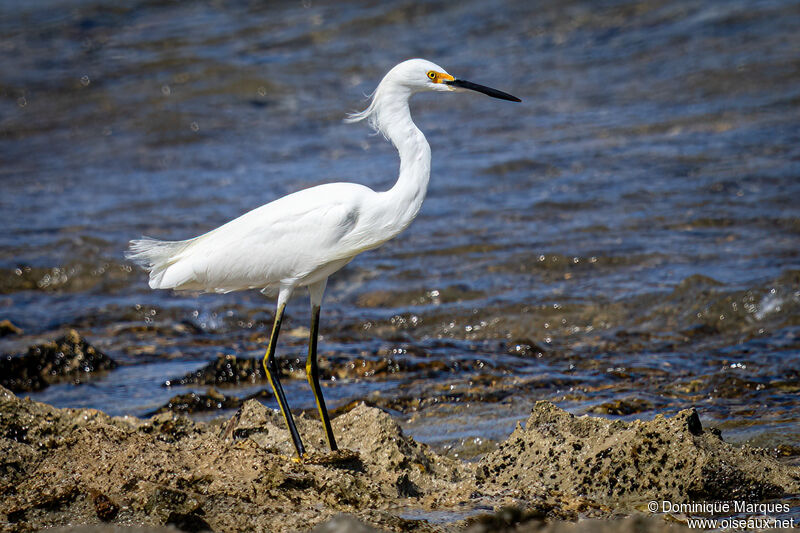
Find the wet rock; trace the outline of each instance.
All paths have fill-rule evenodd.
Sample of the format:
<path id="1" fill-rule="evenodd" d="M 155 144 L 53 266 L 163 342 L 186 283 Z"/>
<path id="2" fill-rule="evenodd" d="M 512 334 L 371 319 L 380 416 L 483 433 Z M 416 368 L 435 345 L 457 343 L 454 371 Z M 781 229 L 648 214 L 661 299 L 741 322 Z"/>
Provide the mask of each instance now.
<path id="1" fill-rule="evenodd" d="M 687 341 L 697 339 L 719 335 L 721 333 L 717 328 L 707 324 L 695 324 L 681 332 L 685 337 Z"/>
<path id="2" fill-rule="evenodd" d="M 473 290 L 466 286 L 458 285 L 444 288 L 418 292 L 378 290 L 365 293 L 360 295 L 357 300 L 357 306 L 371 308 L 395 308 L 428 305 L 435 305 L 480 299 L 485 296 L 484 292 Z"/>
<path id="3" fill-rule="evenodd" d="M 101 258 L 95 258 L 84 262 L 75 262 L 65 265 L 48 268 L 23 265 L 13 269 L 0 269 L 0 294 L 9 294 L 21 291 L 78 292 L 88 291 L 99 286 L 105 289 L 114 289 L 128 282 L 131 277 L 131 270 L 129 266 L 111 261 L 105 261 Z"/>
<path id="4" fill-rule="evenodd" d="M 590 409 L 590 413 L 617 416 L 625 416 L 649 410 L 653 408 L 652 403 L 639 398 L 630 398 L 611 401 L 595 406 Z"/>
<path id="5" fill-rule="evenodd" d="M 154 323 L 126 323 L 114 327 L 111 333 L 116 337 L 128 334 L 141 338 L 152 336 L 170 337 L 177 336 L 201 335 L 205 331 L 189 320 L 172 319 L 174 317 L 167 317 L 169 321 Z M 158 310 L 163 314 L 167 314 L 162 310 Z M 141 316 L 135 318 L 141 320 Z"/>
<path id="6" fill-rule="evenodd" d="M 209 388 L 206 394 L 196 393 L 193 392 L 175 396 L 168 401 L 168 403 L 145 416 L 151 416 L 165 412 L 184 413 L 188 414 L 202 412 L 212 411 L 222 409 L 229 409 L 238 408 L 243 401 L 239 398 L 227 396 L 213 388 Z"/>
<path id="7" fill-rule="evenodd" d="M 266 377 L 263 366 L 263 358 L 241 357 L 229 354 L 217 356 L 218 358 L 199 369 L 180 377 L 170 378 L 163 383 L 165 387 L 187 385 L 208 385 L 221 386 L 228 385 L 235 386 L 262 383 L 267 383 Z M 294 379 L 305 379 L 305 359 L 283 356 L 276 359 L 281 378 Z M 319 359 L 320 366 L 327 366 L 327 362 L 323 358 Z"/>
<path id="8" fill-rule="evenodd" d="M 550 350 L 537 343 L 529 339 L 516 339 L 506 343 L 506 351 L 511 354 L 523 357 L 541 357 Z"/>
<path id="9" fill-rule="evenodd" d="M 470 389 L 439 394 L 431 393 L 422 398 L 415 395 L 411 396 L 407 395 L 391 397 L 377 397 L 370 400 L 373 405 L 405 413 L 420 411 L 435 405 L 450 404 L 489 403 L 498 403 L 515 393 L 509 384 L 500 385 L 501 379 L 491 379 L 500 386 L 496 389 L 484 388 L 480 386 L 471 387 Z M 449 385 L 443 386 L 449 389 Z"/>
<path id="10" fill-rule="evenodd" d="M 707 382 L 707 389 L 710 396 L 726 398 L 740 398 L 744 396 L 765 389 L 766 385 L 753 380 L 743 378 L 727 373 L 716 373 Z"/>
<path id="11" fill-rule="evenodd" d="M 53 383 L 69 380 L 79 383 L 89 374 L 116 368 L 118 363 L 91 345 L 74 330 L 69 330 L 67 334 L 51 342 L 29 347 L 26 354 L 19 356 L 7 355 L 0 359 L 0 384 L 15 392 L 27 392 L 41 390 Z"/>
<path id="12" fill-rule="evenodd" d="M 481 370 L 493 366 L 499 370 L 501 367 L 482 359 L 444 361 L 440 359 L 433 358 L 421 361 L 411 361 L 405 358 L 406 354 L 390 354 L 378 359 L 354 358 L 343 358 L 335 360 L 321 362 L 321 374 L 325 380 L 332 376 L 339 379 L 380 378 L 395 378 L 399 375 L 412 376 L 417 379 L 424 378 L 432 378 L 441 374 L 449 373 L 453 374 Z"/>
<path id="13" fill-rule="evenodd" d="M 732 290 L 714 279 L 699 275 L 689 276 L 676 286 L 671 293 L 660 299 L 648 312 L 641 324 L 648 329 L 659 329 L 665 331 L 681 331 L 686 342 L 693 342 L 721 338 L 733 341 L 741 334 L 752 334 L 769 330 L 775 331 L 794 324 L 800 308 L 800 301 L 794 295 L 800 282 L 797 271 L 789 270 L 767 283 L 755 286 L 745 290 Z"/>
<path id="14" fill-rule="evenodd" d="M 691 395 L 695 397 L 740 398 L 757 393 L 773 385 L 740 377 L 728 372 L 717 373 L 670 384 L 667 388 L 679 393 Z"/>
<path id="15" fill-rule="evenodd" d="M 782 444 L 775 447 L 772 454 L 776 457 L 782 457 L 786 458 L 791 457 L 800 457 L 800 446 L 784 444 Z"/>
<path id="16" fill-rule="evenodd" d="M 338 361 L 333 361 L 322 371 L 323 377 L 328 378 L 332 375 L 339 379 L 373 377 L 385 377 L 390 375 L 408 372 L 415 366 L 406 360 L 389 357 L 383 357 L 379 359 L 349 358 Z M 442 370 L 447 366 L 442 362 L 437 360 L 438 366 L 434 371 L 438 371 Z M 419 364 L 414 370 L 422 371 L 423 364 Z"/>
<path id="17" fill-rule="evenodd" d="M 596 502 L 633 505 L 648 500 L 690 501 L 761 500 L 778 497 L 800 489 L 800 469 L 783 465 L 771 458 L 766 450 L 748 447 L 735 447 L 724 442 L 716 432 L 704 431 L 695 410 L 683 410 L 670 419 L 658 414 L 653 421 L 612 421 L 585 416 L 576 417 L 546 402 L 538 402 L 524 428 L 519 425 L 510 438 L 480 462 L 477 472 L 479 483 L 488 489 L 500 491 L 512 488 L 528 495 L 551 491 L 585 495 Z"/>
<path id="18" fill-rule="evenodd" d="M 23 333 L 23 330 L 15 325 L 9 320 L 5 319 L 5 320 L 0 321 L 0 338 L 13 335 L 19 335 Z"/>
<path id="19" fill-rule="evenodd" d="M 478 371 L 490 367 L 500 371 L 506 368 L 485 359 L 454 360 L 448 361 L 432 358 L 420 361 L 411 361 L 407 357 L 431 357 L 426 351 L 410 346 L 377 350 L 377 358 L 343 357 L 328 353 L 319 356 L 320 376 L 323 381 L 332 379 L 395 378 L 399 375 L 410 375 L 416 378 L 429 378 L 444 373 L 456 373 Z M 164 386 L 195 385 L 234 385 L 267 383 L 261 358 L 238 357 L 233 355 L 222 355 L 212 362 L 201 368 L 182 377 L 171 378 L 164 382 Z M 277 360 L 281 378 L 306 380 L 305 358 L 279 357 Z"/>
<path id="20" fill-rule="evenodd" d="M 167 386 L 173 386 L 194 384 L 207 385 L 219 385 L 223 384 L 236 385 L 251 383 L 266 382 L 262 360 L 254 358 L 242 357 L 231 355 L 221 355 L 217 359 L 203 367 L 182 377 L 169 379 L 163 384 Z"/>

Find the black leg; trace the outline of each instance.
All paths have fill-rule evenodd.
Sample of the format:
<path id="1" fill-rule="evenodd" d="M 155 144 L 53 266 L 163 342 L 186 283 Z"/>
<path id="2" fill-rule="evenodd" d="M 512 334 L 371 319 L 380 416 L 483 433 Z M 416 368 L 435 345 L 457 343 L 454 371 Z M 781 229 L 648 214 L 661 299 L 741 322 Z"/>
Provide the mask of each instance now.
<path id="1" fill-rule="evenodd" d="M 295 424 L 279 379 L 279 370 L 275 358 L 275 353 L 285 304 L 281 304 L 277 310 L 268 348 L 263 361 L 264 366 L 267 377 L 271 385 L 288 428 L 298 455 L 301 460 L 305 454 L 305 450 Z"/>
<path id="2" fill-rule="evenodd" d="M 312 311 L 312 320 L 309 341 L 309 352 L 306 367 L 307 378 L 314 394 L 319 413 L 325 430 L 328 443 L 331 451 L 337 451 L 337 447 L 334 435 L 332 430 L 329 416 L 325 404 L 319 381 L 319 371 L 317 361 L 317 342 L 319 326 L 320 306 L 313 306 Z"/>

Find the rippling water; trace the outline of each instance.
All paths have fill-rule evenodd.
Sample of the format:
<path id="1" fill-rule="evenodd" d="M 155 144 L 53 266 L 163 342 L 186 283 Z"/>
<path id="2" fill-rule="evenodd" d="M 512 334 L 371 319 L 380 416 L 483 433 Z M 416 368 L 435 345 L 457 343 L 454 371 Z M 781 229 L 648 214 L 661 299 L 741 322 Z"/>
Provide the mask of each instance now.
<path id="1" fill-rule="evenodd" d="M 398 166 L 393 148 L 360 125 L 343 125 L 345 113 L 359 110 L 386 70 L 407 57 L 428 57 L 458 76 L 509 91 L 524 100 L 517 106 L 476 95 L 418 95 L 412 105 L 415 119 L 433 146 L 433 169 L 429 195 L 418 218 L 402 236 L 360 257 L 330 280 L 323 318 L 320 352 L 335 365 L 352 367 L 324 388 L 332 408 L 361 398 L 394 409 L 415 437 L 471 458 L 506 436 L 537 399 L 550 399 L 574 411 L 643 418 L 693 405 L 728 438 L 768 446 L 800 446 L 800 201 L 800 10 L 794 1 L 508 2 L 291 2 L 162 3 L 145 1 L 120 6 L 87 0 L 0 4 L 0 223 L 0 313 L 26 332 L 0 340 L 3 352 L 16 352 L 73 326 L 124 366 L 83 385 L 61 384 L 32 396 L 62 406 L 92 406 L 114 413 L 144 415 L 190 387 L 161 387 L 163 380 L 189 372 L 222 354 L 261 356 L 275 304 L 255 292 L 218 295 L 156 293 L 121 257 L 128 240 L 144 234 L 169 239 L 189 238 L 293 190 L 331 181 L 355 181 L 380 190 L 392 186 Z M 290 307 L 280 354 L 303 363 L 308 301 L 297 297 Z M 291 405 L 308 409 L 314 401 L 303 379 L 288 383 Z M 385 360 L 407 364 L 408 370 L 357 373 L 356 365 Z M 225 389 L 225 394 L 245 395 L 259 387 Z"/>

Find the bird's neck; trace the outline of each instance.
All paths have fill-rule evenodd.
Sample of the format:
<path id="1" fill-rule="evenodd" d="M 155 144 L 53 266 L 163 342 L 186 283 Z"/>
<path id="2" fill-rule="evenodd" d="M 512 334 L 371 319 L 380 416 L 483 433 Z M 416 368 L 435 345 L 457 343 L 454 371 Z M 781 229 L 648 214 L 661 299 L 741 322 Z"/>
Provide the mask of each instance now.
<path id="1" fill-rule="evenodd" d="M 412 120 L 408 103 L 409 94 L 398 94 L 384 99 L 378 109 L 378 123 L 381 131 L 397 148 L 400 159 L 400 168 L 398 180 L 392 188 L 384 194 L 391 205 L 390 213 L 395 217 L 395 223 L 398 227 L 397 232 L 402 231 L 416 216 L 420 209 L 426 194 L 430 175 L 431 163 L 431 154 L 430 147 L 424 135 L 417 127 Z"/>

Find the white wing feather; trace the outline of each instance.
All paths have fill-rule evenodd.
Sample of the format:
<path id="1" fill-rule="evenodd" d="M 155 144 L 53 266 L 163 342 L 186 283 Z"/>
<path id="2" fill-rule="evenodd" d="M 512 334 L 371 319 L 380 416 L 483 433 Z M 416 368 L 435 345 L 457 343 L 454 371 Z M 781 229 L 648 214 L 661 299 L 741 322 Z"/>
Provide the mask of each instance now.
<path id="1" fill-rule="evenodd" d="M 150 287 L 164 289 L 169 288 L 224 292 L 261 287 L 269 292 L 281 286 L 301 286 L 316 281 L 315 277 L 331 266 L 339 268 L 359 253 L 376 246 L 388 239 L 361 231 L 362 206 L 375 203 L 367 198 L 377 194 L 365 186 L 348 183 L 334 183 L 311 188 L 291 194 L 255 209 L 210 232 L 190 240 L 173 242 L 146 239 L 132 241 L 128 257 L 150 271 Z"/>

